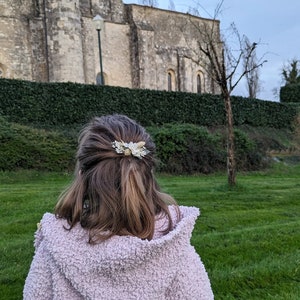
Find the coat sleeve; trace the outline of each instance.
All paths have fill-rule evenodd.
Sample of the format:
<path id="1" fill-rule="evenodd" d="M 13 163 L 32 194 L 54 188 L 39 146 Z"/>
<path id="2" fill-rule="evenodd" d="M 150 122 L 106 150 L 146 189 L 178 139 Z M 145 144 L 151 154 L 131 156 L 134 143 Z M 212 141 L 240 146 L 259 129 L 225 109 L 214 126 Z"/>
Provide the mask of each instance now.
<path id="1" fill-rule="evenodd" d="M 35 236 L 35 254 L 32 261 L 29 272 L 26 279 L 23 291 L 23 300 L 42 300 L 52 299 L 52 281 L 50 269 L 48 264 L 49 256 L 44 243 L 41 230 L 38 230 Z"/>
<path id="2" fill-rule="evenodd" d="M 214 298 L 209 278 L 204 266 L 199 256 L 195 251 L 194 247 L 191 246 L 189 251 L 183 255 L 181 262 L 182 262 L 181 266 L 178 266 L 177 272 L 175 276 L 169 291 L 167 299 L 194 300 L 213 300 Z"/>

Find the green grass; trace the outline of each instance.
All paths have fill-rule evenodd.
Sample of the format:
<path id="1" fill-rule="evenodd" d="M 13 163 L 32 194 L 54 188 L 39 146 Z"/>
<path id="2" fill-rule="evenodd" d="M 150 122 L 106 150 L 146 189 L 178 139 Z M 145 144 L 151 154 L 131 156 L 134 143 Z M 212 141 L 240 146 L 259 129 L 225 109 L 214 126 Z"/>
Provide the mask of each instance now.
<path id="1" fill-rule="evenodd" d="M 299 299 L 300 291 L 300 210 L 299 206 L 300 192 L 300 166 L 289 167 L 284 165 L 278 165 L 270 171 L 244 174 L 239 174 L 237 178 L 238 185 L 234 188 L 229 188 L 226 184 L 227 180 L 224 175 L 198 176 L 159 176 L 159 181 L 164 190 L 174 196 L 179 204 L 199 207 L 202 211 L 194 230 L 192 240 L 206 267 L 211 280 L 216 299 L 283 299 L 294 300 Z M 21 171 L 14 173 L 0 173 L 0 225 L 1 229 L 0 252 L 0 299 L 21 299 L 23 285 L 33 256 L 33 235 L 37 223 L 45 211 L 52 211 L 59 193 L 70 180 L 70 175 L 64 174 Z"/>

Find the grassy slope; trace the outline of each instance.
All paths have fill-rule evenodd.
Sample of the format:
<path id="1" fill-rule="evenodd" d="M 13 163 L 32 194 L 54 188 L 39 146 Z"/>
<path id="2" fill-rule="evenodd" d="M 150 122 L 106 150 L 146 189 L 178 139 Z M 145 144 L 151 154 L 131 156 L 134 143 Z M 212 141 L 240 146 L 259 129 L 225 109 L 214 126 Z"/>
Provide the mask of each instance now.
<path id="1" fill-rule="evenodd" d="M 268 174 L 264 173 L 238 177 L 238 187 L 232 190 L 228 190 L 222 177 L 195 177 L 172 179 L 168 182 L 164 180 L 164 185 L 170 193 L 176 196 L 181 204 L 200 206 L 202 212 L 193 235 L 192 241 L 207 267 L 217 299 L 299 299 L 300 289 L 299 283 L 300 279 L 300 219 L 299 200 L 300 190 L 299 175 L 300 167 L 288 171 L 282 170 L 275 174 Z"/>
<path id="2" fill-rule="evenodd" d="M 21 299 L 23 285 L 33 253 L 33 234 L 36 229 L 36 224 L 45 211 L 52 211 L 55 204 L 55 200 L 66 183 L 68 177 L 60 175 L 50 174 L 44 174 L 36 172 L 25 171 L 17 173 L 0 173 L 0 211 L 1 215 L 0 222 L 1 233 L 0 248 L 0 299 Z"/>
<path id="3" fill-rule="evenodd" d="M 211 279 L 216 299 L 298 299 L 300 274 L 299 266 L 300 258 L 300 217 L 299 205 L 300 185 L 299 180 L 300 167 L 283 168 L 268 173 L 255 173 L 238 176 L 238 186 L 230 191 L 227 187 L 225 175 L 180 177 L 160 176 L 159 180 L 164 190 L 172 194 L 180 204 L 197 206 L 201 208 L 201 216 L 198 220 L 194 231 L 192 241 L 205 264 Z M 23 285 L 33 254 L 32 242 L 37 223 L 45 211 L 51 211 L 61 190 L 70 179 L 69 175 L 49 173 L 19 172 L 17 173 L 0 173 L 0 225 L 1 229 L 0 252 L 0 299 L 21 299 Z"/>

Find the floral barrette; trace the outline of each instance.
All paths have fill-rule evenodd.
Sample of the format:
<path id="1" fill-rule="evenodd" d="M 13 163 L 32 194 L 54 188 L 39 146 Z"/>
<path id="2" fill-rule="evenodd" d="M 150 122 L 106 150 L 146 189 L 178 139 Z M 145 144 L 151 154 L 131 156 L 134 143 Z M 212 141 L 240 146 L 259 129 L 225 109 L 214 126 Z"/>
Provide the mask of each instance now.
<path id="1" fill-rule="evenodd" d="M 141 159 L 150 152 L 144 145 L 145 145 L 145 142 L 143 141 L 136 143 L 132 142 L 126 143 L 122 141 L 121 142 L 115 141 L 113 143 L 112 141 L 112 146 L 118 154 L 124 154 L 125 156 L 129 156 L 131 155 L 140 159 Z"/>

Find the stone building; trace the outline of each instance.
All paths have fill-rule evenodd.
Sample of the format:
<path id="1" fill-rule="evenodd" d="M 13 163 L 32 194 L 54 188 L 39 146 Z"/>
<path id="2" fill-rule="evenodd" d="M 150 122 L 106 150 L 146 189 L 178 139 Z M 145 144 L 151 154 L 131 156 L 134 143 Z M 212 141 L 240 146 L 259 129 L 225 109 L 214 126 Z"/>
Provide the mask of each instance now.
<path id="1" fill-rule="evenodd" d="M 98 14 L 105 20 L 104 27 L 101 31 L 101 43 L 103 70 L 105 84 L 133 88 L 185 91 L 190 92 L 215 92 L 215 87 L 205 70 L 192 58 L 197 47 L 197 28 L 191 23 L 201 24 L 214 22 L 219 31 L 219 22 L 190 15 L 151 7 L 132 4 L 125 4 L 120 0 L 0 0 L 0 77 L 23 79 L 32 81 L 59 82 L 67 81 L 91 84 L 96 84 L 100 74 L 99 60 L 98 35 L 93 23 L 93 17 Z"/>

